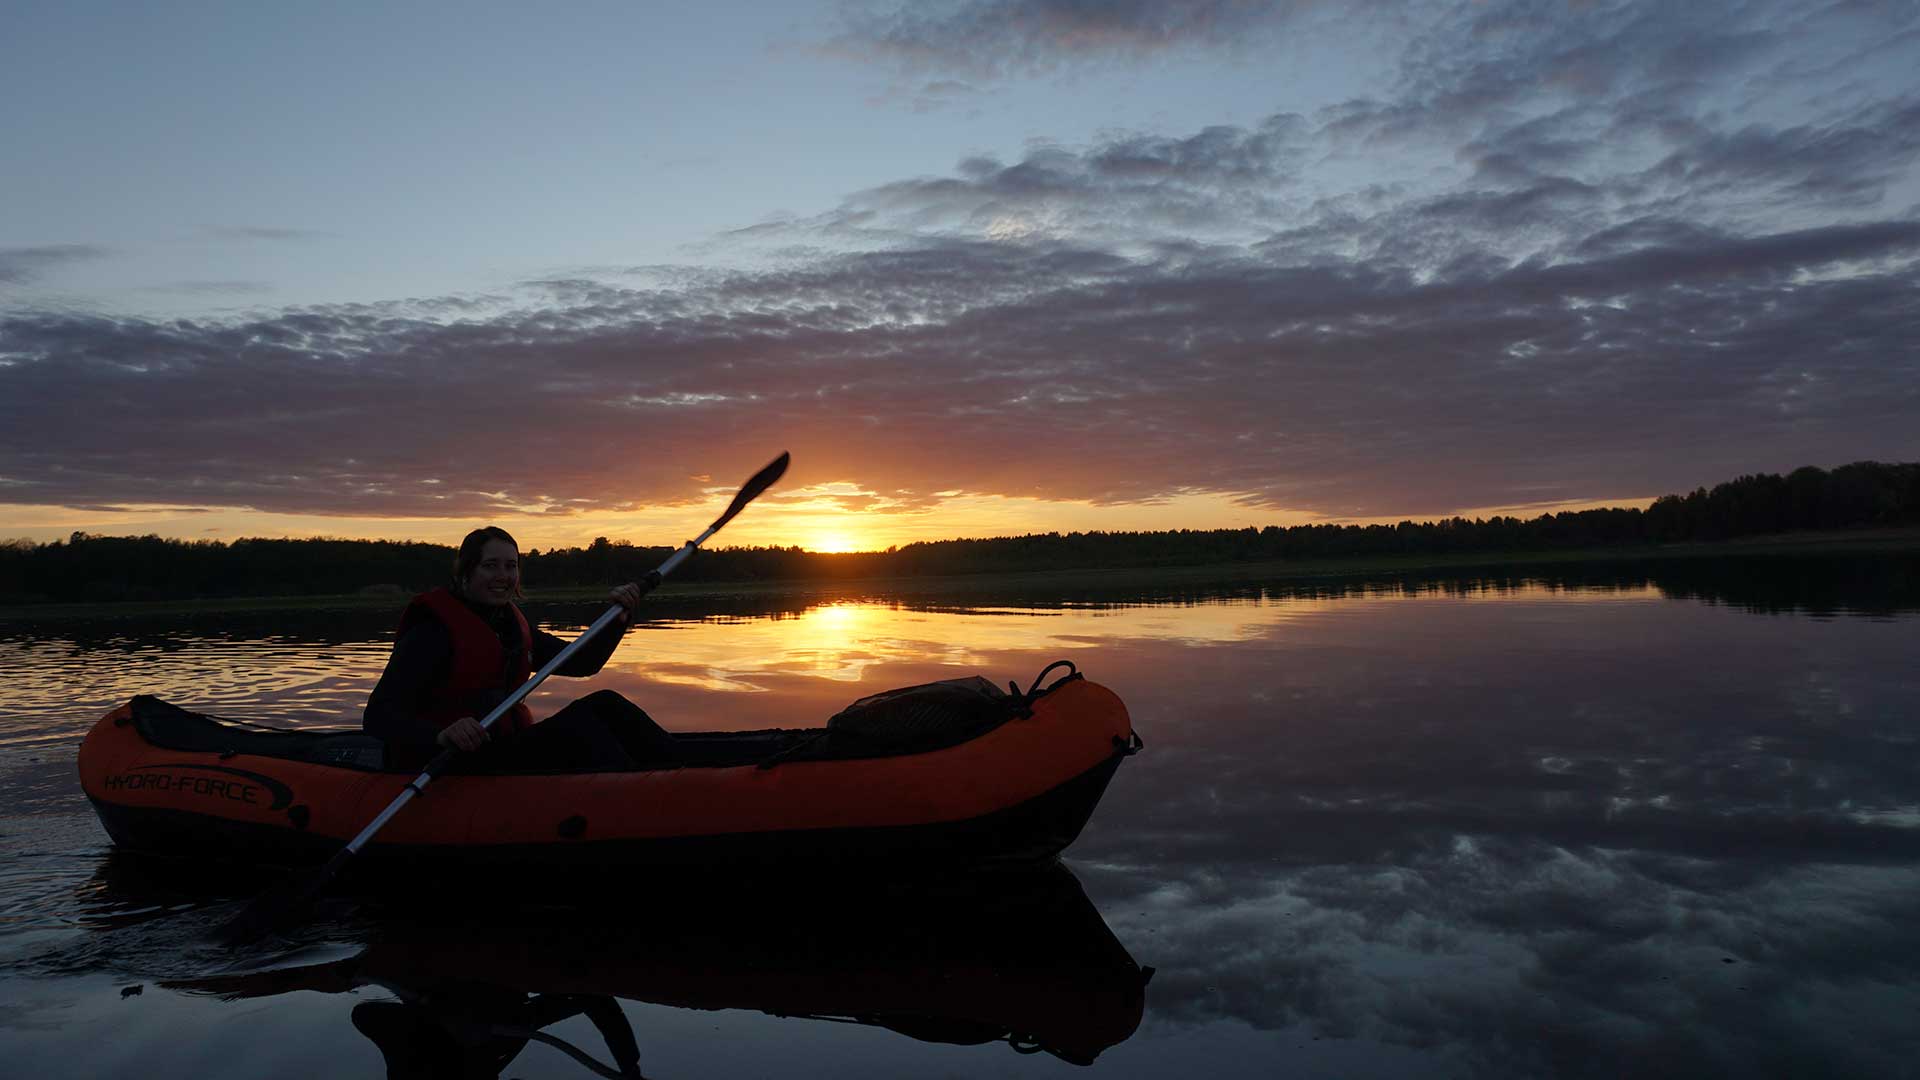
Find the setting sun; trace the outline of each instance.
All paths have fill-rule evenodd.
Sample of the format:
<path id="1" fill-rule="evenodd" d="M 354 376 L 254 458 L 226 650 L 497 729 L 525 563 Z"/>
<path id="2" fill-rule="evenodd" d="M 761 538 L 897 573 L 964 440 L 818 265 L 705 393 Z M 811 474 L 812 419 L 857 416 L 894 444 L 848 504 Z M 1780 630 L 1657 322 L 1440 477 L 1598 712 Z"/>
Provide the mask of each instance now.
<path id="1" fill-rule="evenodd" d="M 876 550 L 875 545 L 860 543 L 847 532 L 825 532 L 814 534 L 800 545 L 810 551 L 824 553 L 846 553 L 867 550 Z"/>

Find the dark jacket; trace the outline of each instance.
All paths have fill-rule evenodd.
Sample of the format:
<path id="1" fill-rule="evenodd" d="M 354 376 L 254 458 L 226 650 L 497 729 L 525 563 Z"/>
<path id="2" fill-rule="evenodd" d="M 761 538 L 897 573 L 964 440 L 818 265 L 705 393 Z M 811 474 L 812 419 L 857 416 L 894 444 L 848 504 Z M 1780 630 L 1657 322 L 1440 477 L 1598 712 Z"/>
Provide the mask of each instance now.
<path id="1" fill-rule="evenodd" d="M 362 727 L 408 758 L 433 755 L 439 730 L 463 716 L 482 717 L 569 644 L 566 640 L 533 628 L 514 604 L 501 608 L 471 604 L 443 587 L 415 598 L 406 611 L 385 671 L 369 697 Z M 588 643 L 554 674 L 571 677 L 596 675 L 618 645 L 622 634 L 610 627 Z M 524 703 L 495 724 L 494 731 L 502 737 L 532 721 Z"/>

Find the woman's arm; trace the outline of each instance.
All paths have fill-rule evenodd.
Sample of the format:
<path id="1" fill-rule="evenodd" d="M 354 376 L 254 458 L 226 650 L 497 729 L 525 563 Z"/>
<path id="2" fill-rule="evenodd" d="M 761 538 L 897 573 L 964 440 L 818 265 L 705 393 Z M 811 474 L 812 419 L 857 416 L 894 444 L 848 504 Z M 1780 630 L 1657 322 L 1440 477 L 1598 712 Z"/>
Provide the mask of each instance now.
<path id="1" fill-rule="evenodd" d="M 627 624 L 615 622 L 587 642 L 564 664 L 555 670 L 554 674 L 567 677 L 587 677 L 598 673 L 617 648 Z M 536 628 L 533 632 L 533 669 L 539 670 L 571 642 Z"/>
<path id="2" fill-rule="evenodd" d="M 631 623 L 633 609 L 644 594 L 637 583 L 629 583 L 611 590 L 609 600 L 626 608 L 625 614 L 585 644 L 563 665 L 555 670 L 554 674 L 569 677 L 587 677 L 598 673 L 617 648 L 626 628 Z M 536 671 L 554 658 L 570 642 L 536 629 L 533 633 L 532 666 Z"/>
<path id="3" fill-rule="evenodd" d="M 446 678 L 452 661 L 452 642 L 444 627 L 434 620 L 421 620 L 397 640 L 383 674 L 370 695 L 363 717 L 363 730 L 392 745 L 430 752 L 436 751 L 439 731 L 419 714 L 432 689 Z"/>

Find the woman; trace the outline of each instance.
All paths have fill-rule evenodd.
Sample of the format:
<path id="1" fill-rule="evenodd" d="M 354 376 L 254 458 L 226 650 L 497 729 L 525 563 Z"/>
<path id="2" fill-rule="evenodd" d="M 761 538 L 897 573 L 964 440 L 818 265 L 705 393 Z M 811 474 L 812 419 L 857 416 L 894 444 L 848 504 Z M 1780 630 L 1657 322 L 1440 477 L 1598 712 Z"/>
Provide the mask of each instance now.
<path id="1" fill-rule="evenodd" d="M 420 767 L 442 748 L 460 749 L 451 769 L 458 772 L 572 772 L 667 767 L 677 764 L 673 739 L 637 707 L 612 691 L 601 691 L 575 701 L 541 723 L 535 724 L 525 703 L 518 703 L 487 730 L 478 722 L 569 643 L 532 627 L 513 601 L 520 597 L 518 544 L 502 529 L 491 526 L 467 534 L 456 557 L 453 584 L 416 596 L 404 612 L 391 658 L 368 701 L 362 727 L 386 742 L 392 766 Z M 615 650 L 642 591 L 636 582 L 615 588 L 608 597 L 626 610 L 554 672 L 558 675 L 582 678 L 596 674 Z"/>

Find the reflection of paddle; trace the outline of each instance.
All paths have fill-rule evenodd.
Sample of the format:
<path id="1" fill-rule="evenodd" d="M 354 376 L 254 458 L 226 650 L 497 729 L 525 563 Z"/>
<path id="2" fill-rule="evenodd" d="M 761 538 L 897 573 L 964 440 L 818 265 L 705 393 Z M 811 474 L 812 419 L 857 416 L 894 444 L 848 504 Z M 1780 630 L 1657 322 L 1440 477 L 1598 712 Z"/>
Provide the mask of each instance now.
<path id="1" fill-rule="evenodd" d="M 250 942 L 291 921 L 295 913 L 315 897 L 386 823 L 450 763 L 457 751 L 450 748 L 439 753 L 412 782 L 356 836 L 315 873 L 296 875 L 260 896 L 217 932 L 217 936 L 230 943 Z M 791 460 L 785 451 L 745 483 L 726 511 L 697 538 L 687 542 L 640 582 L 643 593 L 651 590 L 707 540 L 782 476 Z M 570 658 L 588 641 L 627 610 L 616 603 L 529 679 L 500 702 L 479 723 L 488 728 Z"/>

